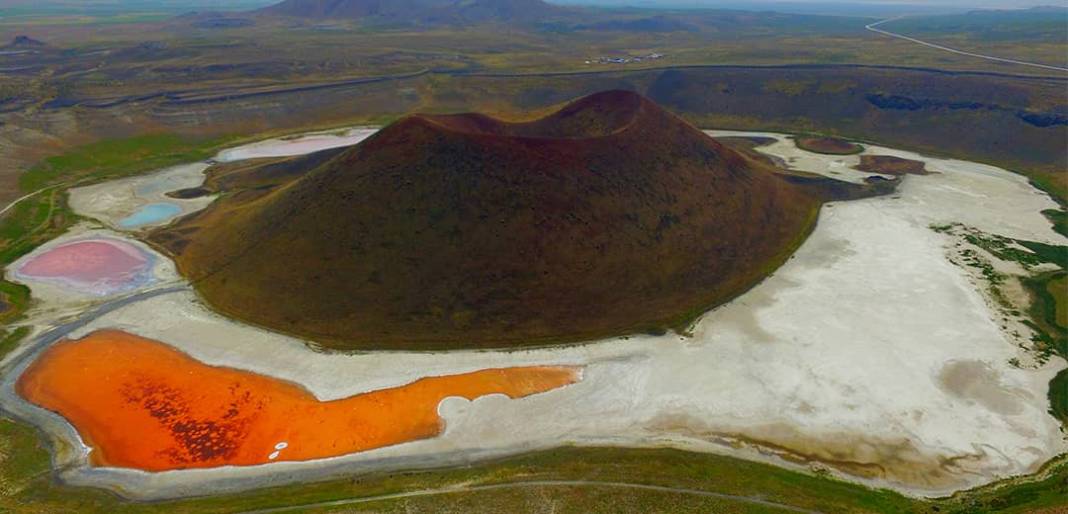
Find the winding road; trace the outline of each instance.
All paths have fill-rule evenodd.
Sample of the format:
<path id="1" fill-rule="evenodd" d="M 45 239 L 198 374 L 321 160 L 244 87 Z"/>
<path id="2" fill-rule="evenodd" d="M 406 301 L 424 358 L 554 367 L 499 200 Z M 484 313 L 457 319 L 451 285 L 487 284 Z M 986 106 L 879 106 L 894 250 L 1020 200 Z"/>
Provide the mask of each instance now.
<path id="1" fill-rule="evenodd" d="M 33 197 L 47 190 L 55 188 L 60 186 L 63 184 L 56 184 L 58 185 L 49 186 L 39 189 L 13 200 L 7 205 L 0 210 L 0 216 L 2 216 L 21 202 L 28 199 Z"/>
<path id="2" fill-rule="evenodd" d="M 810 514 L 817 514 L 821 512 L 774 502 L 754 497 L 713 492 L 702 490 L 620 482 L 577 480 L 540 480 L 469 486 L 462 486 L 421 490 L 373 496 L 360 497 L 248 511 L 240 514 L 270 514 L 283 512 L 300 511 L 315 508 L 332 507 L 400 499 L 472 492 L 543 487 L 591 487 L 674 493 L 735 501 L 748 504 L 774 508 L 789 512 L 796 512 Z"/>
<path id="3" fill-rule="evenodd" d="M 879 34 L 911 42 L 932 48 L 966 56 L 974 57 L 999 62 L 1046 69 L 1068 72 L 1068 68 L 1031 62 L 1005 58 L 965 51 L 929 42 L 881 29 L 876 27 L 886 23 L 904 18 L 904 16 L 898 16 L 864 26 L 869 31 Z"/>
<path id="4" fill-rule="evenodd" d="M 146 290 L 109 301 L 81 314 L 67 322 L 58 324 L 52 328 L 32 338 L 30 342 L 26 343 L 23 350 L 0 370 L 0 375 L 7 377 L 18 374 L 9 373 L 12 369 L 32 360 L 46 347 L 62 339 L 72 332 L 82 328 L 97 319 L 122 307 L 151 298 L 167 294 L 190 290 L 190 286 L 186 284 L 167 285 L 153 289 Z M 0 383 L 11 382 L 5 378 Z"/>
<path id="5" fill-rule="evenodd" d="M 424 489 L 388 494 L 291 505 L 242 512 L 242 514 L 268 514 L 402 499 L 453 494 L 541 487 L 586 487 L 661 492 L 719 499 L 777 509 L 782 511 L 809 514 L 821 514 L 821 512 L 763 499 L 759 497 L 721 493 L 697 489 L 622 482 L 583 480 L 533 480 L 481 485 L 464 485 L 432 489 Z M 66 322 L 61 323 L 33 338 L 25 350 L 4 365 L 0 387 L 7 389 L 0 399 L 0 405 L 14 397 L 14 383 L 22 368 L 34 360 L 48 347 L 74 331 L 84 327 L 93 321 L 120 308 L 154 297 L 190 290 L 187 284 L 169 285 L 147 290 L 104 303 Z M 0 409 L 15 417 L 23 418 L 6 406 Z M 34 420 L 23 419 L 30 423 Z"/>

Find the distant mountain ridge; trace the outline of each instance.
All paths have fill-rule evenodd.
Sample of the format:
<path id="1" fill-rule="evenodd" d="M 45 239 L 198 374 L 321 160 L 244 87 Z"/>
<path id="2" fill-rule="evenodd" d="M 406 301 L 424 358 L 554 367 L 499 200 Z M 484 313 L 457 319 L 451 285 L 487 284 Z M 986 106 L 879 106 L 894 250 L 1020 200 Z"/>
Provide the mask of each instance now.
<path id="1" fill-rule="evenodd" d="M 367 19 L 397 22 L 428 22 L 433 23 L 506 21 L 515 22 L 536 21 L 555 15 L 566 13 L 568 9 L 552 5 L 541 0 L 285 0 L 281 3 L 256 11 L 265 15 L 320 19 Z"/>

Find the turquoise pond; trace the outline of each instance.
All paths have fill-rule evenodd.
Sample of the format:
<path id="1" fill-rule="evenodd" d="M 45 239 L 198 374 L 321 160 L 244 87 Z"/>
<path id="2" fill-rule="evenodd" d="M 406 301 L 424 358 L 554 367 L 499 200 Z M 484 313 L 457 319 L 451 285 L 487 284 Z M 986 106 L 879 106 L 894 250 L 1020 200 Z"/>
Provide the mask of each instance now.
<path id="1" fill-rule="evenodd" d="M 123 228 L 135 228 L 161 222 L 178 215 L 182 212 L 182 208 L 177 205 L 169 203 L 152 203 L 141 208 L 129 216 L 119 221 L 119 225 Z"/>

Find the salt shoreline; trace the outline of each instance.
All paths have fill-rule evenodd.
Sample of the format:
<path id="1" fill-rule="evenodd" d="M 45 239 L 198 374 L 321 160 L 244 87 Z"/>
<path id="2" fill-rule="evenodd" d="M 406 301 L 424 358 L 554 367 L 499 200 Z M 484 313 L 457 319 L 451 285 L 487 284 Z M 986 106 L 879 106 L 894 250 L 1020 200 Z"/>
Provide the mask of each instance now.
<path id="1" fill-rule="evenodd" d="M 864 153 L 923 160 L 938 175 L 905 177 L 897 195 L 827 205 L 813 234 L 784 266 L 748 293 L 702 316 L 689 339 L 674 335 L 619 338 L 558 348 L 506 351 L 323 353 L 312 350 L 302 341 L 233 322 L 207 310 L 192 292 L 179 290 L 124 306 L 68 334 L 75 338 L 100 328 L 118 328 L 170 344 L 205 363 L 235 367 L 300 383 L 323 401 L 402 384 L 416 377 L 526 364 L 587 366 L 583 383 L 519 401 L 488 397 L 471 402 L 450 397 L 438 406 L 447 428 L 441 437 L 322 460 L 156 473 L 86 466 L 84 445 L 67 423 L 54 414 L 32 410 L 7 387 L 19 374 L 18 366 L 5 375 L 0 404 L 64 442 L 55 459 L 62 479 L 70 484 L 102 487 L 142 500 L 220 493 L 374 471 L 457 465 L 564 445 L 667 447 L 726 454 L 802 470 L 756 444 L 734 448 L 741 441 L 758 441 L 815 457 L 851 450 L 857 463 L 874 462 L 899 471 L 895 476 L 865 478 L 839 469 L 838 477 L 919 496 L 938 496 L 1012 475 L 1028 473 L 1068 447 L 1057 422 L 1046 413 L 1048 381 L 1065 365 L 1059 360 L 1035 370 L 1015 369 L 1006 363 L 1022 351 L 1010 344 L 969 273 L 945 257 L 954 240 L 928 229 L 931 224 L 961 222 L 989 233 L 1056 244 L 1067 244 L 1038 211 L 1055 206 L 1048 196 L 1030 187 L 1025 178 L 994 167 L 964 161 L 928 158 L 914 153 L 869 145 Z M 771 136 L 781 142 L 758 149 L 773 153 L 801 169 L 854 183 L 871 174 L 851 170 L 850 156 L 822 156 L 797 150 L 781 133 L 710 131 L 713 136 Z M 940 376 L 960 365 L 989 369 L 997 398 L 1009 398 L 1011 409 L 999 413 L 984 406 L 984 399 L 946 385 Z M 942 469 L 937 461 L 956 458 L 957 468 Z"/>

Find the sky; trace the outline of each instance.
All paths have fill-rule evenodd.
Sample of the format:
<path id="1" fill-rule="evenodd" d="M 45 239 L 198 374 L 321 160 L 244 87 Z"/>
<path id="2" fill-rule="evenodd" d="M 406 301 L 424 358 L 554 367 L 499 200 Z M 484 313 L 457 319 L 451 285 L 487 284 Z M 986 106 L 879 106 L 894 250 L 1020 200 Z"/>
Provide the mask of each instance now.
<path id="1" fill-rule="evenodd" d="M 872 7 L 887 6 L 933 7 L 956 7 L 956 9 L 1008 9 L 1018 9 L 1040 5 L 1054 5 L 1068 7 L 1068 0 L 548 0 L 553 3 L 596 5 L 664 6 L 673 7 L 710 7 L 727 6 L 737 9 L 749 4 L 754 10 L 769 4 L 804 6 L 845 4 L 874 6 Z"/>
<path id="2" fill-rule="evenodd" d="M 1068 0 L 546 0 L 553 3 L 575 5 L 686 8 L 718 8 L 748 10 L 769 10 L 807 14 L 870 15 L 929 14 L 965 11 L 975 9 L 1008 9 L 1027 8 L 1042 5 L 1051 5 L 1068 8 Z"/>
<path id="3" fill-rule="evenodd" d="M 928 5 L 938 5 L 968 8 L 977 7 L 1018 8 L 1031 7 L 1039 5 L 1068 5 L 1064 0 L 887 0 L 777 0 L 773 1 L 767 0 L 735 1 L 723 0 L 555 0 L 556 3 L 612 5 L 632 5 L 641 4 L 645 5 L 682 6 L 715 6 L 723 4 L 741 5 L 748 4 L 755 6 L 768 3 L 797 4 L 828 4 L 899 5 L 903 4 L 919 6 Z"/>
<path id="4" fill-rule="evenodd" d="M 1054 5 L 1068 7 L 1068 0 L 547 0 L 552 3 L 599 5 L 627 5 L 707 7 L 716 7 L 725 4 L 759 6 L 763 4 L 818 4 L 899 5 L 904 4 L 917 6 L 930 5 L 938 5 L 960 7 L 988 7 L 1011 8 L 1031 7 L 1038 5 Z M 205 3 L 223 6 L 230 4 L 270 4 L 273 0 L 115 0 L 67 0 L 68 4 L 122 4 L 122 2 L 144 4 L 160 4 Z M 0 7 L 39 3 L 40 0 L 0 0 Z"/>
<path id="5" fill-rule="evenodd" d="M 1068 8 L 1068 0 L 546 0 L 551 3 L 567 5 L 582 5 L 615 7 L 715 8 L 745 10 L 774 11 L 792 13 L 873 16 L 894 16 L 904 14 L 937 14 L 949 12 L 959 12 L 979 8 L 1022 8 L 1040 5 L 1053 5 Z M 0 14 L 7 8 L 22 9 L 84 11 L 104 9 L 158 9 L 177 12 L 188 10 L 245 10 L 276 3 L 281 0 L 0 0 Z"/>

